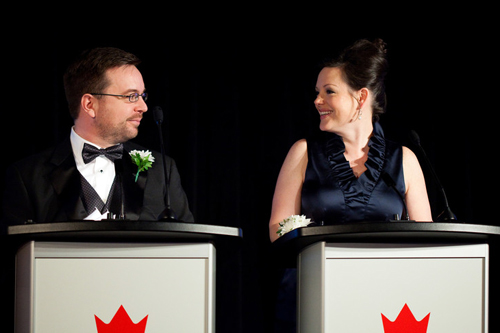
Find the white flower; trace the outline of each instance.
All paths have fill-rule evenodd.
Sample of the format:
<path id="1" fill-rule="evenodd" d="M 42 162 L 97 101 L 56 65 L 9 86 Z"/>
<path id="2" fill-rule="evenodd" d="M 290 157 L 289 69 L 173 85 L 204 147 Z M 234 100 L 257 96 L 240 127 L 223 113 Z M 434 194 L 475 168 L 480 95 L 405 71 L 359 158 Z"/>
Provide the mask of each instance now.
<path id="1" fill-rule="evenodd" d="M 147 170 L 148 170 L 148 168 L 152 167 L 152 163 L 156 160 L 155 159 L 152 155 L 152 153 L 148 150 L 144 151 L 132 150 L 129 154 L 134 164 L 138 166 L 138 170 L 135 176 L 135 180 L 137 183 L 138 177 L 140 172 Z"/>
<path id="2" fill-rule="evenodd" d="M 280 222 L 279 224 L 279 228 L 277 232 L 277 233 L 280 237 L 289 232 L 295 229 L 309 225 L 311 223 L 310 219 L 306 218 L 306 216 L 302 215 L 293 215 Z"/>
<path id="3" fill-rule="evenodd" d="M 154 162 L 155 160 L 155 158 L 154 158 L 149 150 L 143 151 L 145 150 L 140 151 L 136 150 L 131 150 L 129 154 L 132 156 L 133 155 L 139 154 L 139 155 L 142 161 L 143 160 L 147 158 L 150 162 Z"/>

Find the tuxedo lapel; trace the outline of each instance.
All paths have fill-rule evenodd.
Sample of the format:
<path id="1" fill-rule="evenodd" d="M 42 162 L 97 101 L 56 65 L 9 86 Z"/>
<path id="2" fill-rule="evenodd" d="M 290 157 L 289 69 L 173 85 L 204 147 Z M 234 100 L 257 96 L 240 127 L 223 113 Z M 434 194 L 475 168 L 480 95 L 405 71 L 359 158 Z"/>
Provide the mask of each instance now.
<path id="1" fill-rule="evenodd" d="M 122 180 L 124 197 L 126 218 L 134 220 L 139 219 L 142 210 L 144 199 L 144 194 L 147 178 L 147 172 L 141 172 L 136 183 L 135 178 L 137 167 L 132 161 L 129 155 L 129 151 L 133 150 L 128 143 L 124 143 L 124 152 L 122 160 L 115 161 L 115 166 L 118 174 L 120 165 L 121 163 L 122 173 Z"/>
<path id="2" fill-rule="evenodd" d="M 51 220 L 55 221 L 74 220 L 81 220 L 87 215 L 82 201 L 80 195 L 81 191 L 80 176 L 76 166 L 69 138 L 56 148 L 50 162 L 54 167 L 53 171 L 49 174 L 49 179 L 53 187 L 58 198 L 59 206 L 59 210 L 55 212 L 54 216 Z"/>
<path id="3" fill-rule="evenodd" d="M 49 179 L 55 191 L 58 200 L 58 210 L 54 212 L 54 216 L 50 220 L 54 221 L 75 220 L 83 220 L 88 214 L 85 209 L 81 196 L 81 176 L 77 168 L 73 154 L 70 140 L 68 138 L 55 149 L 50 161 L 53 168 L 49 175 Z M 119 214 L 121 203 L 121 195 L 123 191 L 124 206 L 127 219 L 135 220 L 139 219 L 143 208 L 144 196 L 148 175 L 148 171 L 140 172 L 137 182 L 135 182 L 135 175 L 138 167 L 134 165 L 128 153 L 128 152 L 137 148 L 125 142 L 123 158 L 115 161 L 115 166 L 116 174 L 120 176 L 122 185 L 118 184 L 113 196 L 110 210 L 115 214 Z"/>

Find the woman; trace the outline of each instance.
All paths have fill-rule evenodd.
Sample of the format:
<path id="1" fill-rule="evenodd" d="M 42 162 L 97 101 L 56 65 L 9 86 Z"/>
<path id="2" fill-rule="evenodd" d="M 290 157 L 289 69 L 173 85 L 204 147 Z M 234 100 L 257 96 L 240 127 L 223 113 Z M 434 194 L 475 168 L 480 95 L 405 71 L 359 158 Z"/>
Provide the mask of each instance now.
<path id="1" fill-rule="evenodd" d="M 289 216 L 302 214 L 320 224 L 329 224 L 362 221 L 377 221 L 393 219 L 396 214 L 403 214 L 404 206 L 398 192 L 386 183 L 394 181 L 397 189 L 405 199 L 410 219 L 418 221 L 431 221 L 432 217 L 423 175 L 417 159 L 413 151 L 384 139 L 382 128 L 378 123 L 379 115 L 385 111 L 385 95 L 384 80 L 387 69 L 384 41 L 380 40 L 373 41 L 360 40 L 344 51 L 339 58 L 326 64 L 319 74 L 316 85 L 317 97 L 314 102 L 320 118 L 320 128 L 326 135 L 311 140 L 301 139 L 292 146 L 285 160 L 279 175 L 274 195 L 269 226 L 271 241 L 277 240 L 279 223 Z"/>

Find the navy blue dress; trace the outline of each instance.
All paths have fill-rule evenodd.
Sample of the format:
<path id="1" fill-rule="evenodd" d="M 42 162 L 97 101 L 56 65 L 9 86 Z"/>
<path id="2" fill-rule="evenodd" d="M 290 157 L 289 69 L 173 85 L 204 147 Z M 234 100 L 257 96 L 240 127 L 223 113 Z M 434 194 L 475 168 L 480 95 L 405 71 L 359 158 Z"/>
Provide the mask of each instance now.
<path id="1" fill-rule="evenodd" d="M 363 221 L 387 221 L 393 219 L 395 214 L 402 216 L 404 206 L 401 199 L 393 188 L 386 184 L 382 177 L 384 171 L 394 180 L 397 189 L 404 198 L 405 192 L 405 186 L 402 163 L 402 146 L 385 139 L 382 128 L 379 123 L 374 123 L 373 134 L 369 141 L 368 159 L 365 165 L 367 170 L 357 179 L 344 155 L 345 147 L 341 137 L 332 133 L 326 133 L 319 139 L 308 140 L 308 162 L 302 192 L 302 213 L 320 225 L 336 224 Z"/>
<path id="2" fill-rule="evenodd" d="M 312 139 L 307 139 L 308 149 L 308 162 L 302 192 L 302 213 L 319 225 L 326 225 L 365 221 L 387 221 L 393 219 L 395 214 L 402 216 L 404 208 L 402 201 L 395 190 L 385 183 L 382 177 L 383 173 L 387 173 L 395 183 L 397 191 L 404 197 L 405 193 L 405 186 L 402 162 L 402 146 L 385 139 L 382 128 L 379 123 L 374 123 L 374 128 L 369 143 L 368 159 L 365 165 L 367 170 L 357 179 L 344 155 L 345 146 L 341 137 L 332 133 L 322 133 L 319 137 Z M 275 333 L 296 332 L 296 269 L 285 269 L 280 285 L 276 305 L 275 328 Z"/>

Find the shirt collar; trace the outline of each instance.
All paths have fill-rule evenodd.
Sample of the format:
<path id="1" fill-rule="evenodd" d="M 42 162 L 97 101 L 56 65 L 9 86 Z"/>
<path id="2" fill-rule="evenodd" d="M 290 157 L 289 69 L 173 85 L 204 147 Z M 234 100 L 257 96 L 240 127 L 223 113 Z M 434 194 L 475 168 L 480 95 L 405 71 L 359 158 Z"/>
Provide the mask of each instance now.
<path id="1" fill-rule="evenodd" d="M 100 148 L 102 148 L 95 144 L 84 139 L 75 132 L 74 127 L 71 128 L 70 139 L 71 143 L 74 157 L 77 165 L 83 165 L 85 164 L 83 160 L 82 153 L 84 144 L 86 143 L 94 146 L 100 149 Z"/>

